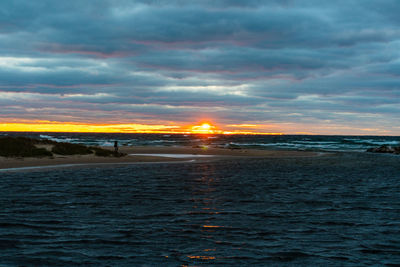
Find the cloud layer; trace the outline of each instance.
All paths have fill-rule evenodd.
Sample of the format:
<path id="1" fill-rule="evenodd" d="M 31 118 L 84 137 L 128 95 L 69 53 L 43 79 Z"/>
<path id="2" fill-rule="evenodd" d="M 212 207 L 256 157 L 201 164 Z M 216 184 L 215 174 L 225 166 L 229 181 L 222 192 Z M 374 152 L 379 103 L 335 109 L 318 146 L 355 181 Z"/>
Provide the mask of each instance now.
<path id="1" fill-rule="evenodd" d="M 259 1 L 103 1 L 70 1 L 63 3 L 59 1 L 30 1 L 16 0 L 2 3 L 0 11 L 0 121 L 5 122 L 34 119 L 71 122 L 96 123 L 185 124 L 208 118 L 221 126 L 247 124 L 258 125 L 266 131 L 358 134 L 385 134 L 400 135 L 400 126 L 397 119 L 400 113 L 400 4 L 396 1 L 333 1 L 324 3 L 315 0 Z"/>

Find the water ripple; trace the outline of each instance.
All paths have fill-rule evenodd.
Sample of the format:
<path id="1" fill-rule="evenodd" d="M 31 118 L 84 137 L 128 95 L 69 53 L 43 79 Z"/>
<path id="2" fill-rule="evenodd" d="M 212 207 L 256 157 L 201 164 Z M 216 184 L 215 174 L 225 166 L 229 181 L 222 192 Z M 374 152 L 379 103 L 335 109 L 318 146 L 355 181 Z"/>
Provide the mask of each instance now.
<path id="1" fill-rule="evenodd" d="M 400 158 L 356 153 L 351 155 L 341 154 L 316 158 L 294 159 L 268 159 L 228 160 L 204 163 L 160 164 L 96 168 L 64 169 L 46 171 L 1 173 L 0 202 L 0 265 L 11 266 L 77 266 L 81 265 L 124 266 L 234 265 L 238 266 L 249 265 L 381 265 L 394 266 L 400 263 Z"/>

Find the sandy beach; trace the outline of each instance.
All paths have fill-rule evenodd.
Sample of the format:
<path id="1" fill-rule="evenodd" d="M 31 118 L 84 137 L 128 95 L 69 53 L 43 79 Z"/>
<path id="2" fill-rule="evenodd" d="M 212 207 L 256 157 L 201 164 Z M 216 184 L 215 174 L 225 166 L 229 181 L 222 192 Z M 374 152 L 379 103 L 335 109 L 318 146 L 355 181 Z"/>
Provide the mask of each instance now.
<path id="1" fill-rule="evenodd" d="M 53 157 L 33 158 L 10 158 L 0 157 L 0 169 L 31 167 L 42 166 L 69 165 L 102 164 L 121 164 L 147 162 L 170 162 L 194 160 L 200 161 L 219 160 L 226 158 L 239 157 L 257 157 L 268 158 L 291 157 L 311 157 L 320 155 L 320 153 L 314 152 L 292 151 L 259 150 L 253 149 L 235 149 L 213 148 L 172 147 L 165 147 L 145 146 L 139 147 L 120 147 L 119 151 L 129 155 L 117 158 L 113 157 L 99 157 L 92 154 L 88 155 L 65 156 L 57 155 Z M 109 147 L 102 147 L 106 149 L 114 149 Z"/>

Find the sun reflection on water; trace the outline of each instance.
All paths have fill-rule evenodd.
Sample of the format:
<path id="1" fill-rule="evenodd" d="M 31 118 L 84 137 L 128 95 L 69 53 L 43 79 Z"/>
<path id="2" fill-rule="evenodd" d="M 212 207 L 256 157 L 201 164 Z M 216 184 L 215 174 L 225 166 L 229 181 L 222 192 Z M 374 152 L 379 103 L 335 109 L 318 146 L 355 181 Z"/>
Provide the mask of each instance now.
<path id="1" fill-rule="evenodd" d="M 199 179 L 194 180 L 190 189 L 191 191 L 193 204 L 191 210 L 187 212 L 191 217 L 190 221 L 195 225 L 198 225 L 197 231 L 200 231 L 200 237 L 204 244 L 208 243 L 207 247 L 204 247 L 197 251 L 194 251 L 186 257 L 196 262 L 196 260 L 203 261 L 212 261 L 217 260 L 218 250 L 218 245 L 217 240 L 221 238 L 217 234 L 217 229 L 226 228 L 218 221 L 218 216 L 223 210 L 221 207 L 219 199 L 214 198 L 219 189 L 219 181 L 215 174 L 216 172 L 215 167 L 203 165 L 199 167 Z M 200 220 L 199 218 L 204 218 Z"/>
<path id="2" fill-rule="evenodd" d="M 224 226 L 212 225 L 204 225 L 201 227 L 206 228 L 221 228 Z"/>

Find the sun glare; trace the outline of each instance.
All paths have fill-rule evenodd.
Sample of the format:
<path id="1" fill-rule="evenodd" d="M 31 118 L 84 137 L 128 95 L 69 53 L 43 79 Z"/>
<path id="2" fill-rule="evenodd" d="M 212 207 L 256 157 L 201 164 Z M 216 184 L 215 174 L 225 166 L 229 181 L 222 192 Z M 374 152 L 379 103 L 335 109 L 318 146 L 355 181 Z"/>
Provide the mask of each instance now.
<path id="1" fill-rule="evenodd" d="M 209 130 L 211 127 L 211 125 L 207 123 L 203 123 L 201 126 L 201 128 L 205 130 Z"/>
<path id="2" fill-rule="evenodd" d="M 199 125 L 192 126 L 190 131 L 191 133 L 200 134 L 213 134 L 219 132 L 215 129 L 217 128 L 209 123 L 201 123 L 203 124 Z"/>

